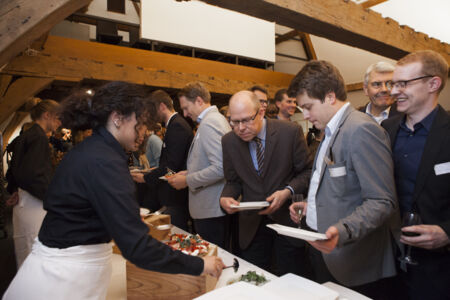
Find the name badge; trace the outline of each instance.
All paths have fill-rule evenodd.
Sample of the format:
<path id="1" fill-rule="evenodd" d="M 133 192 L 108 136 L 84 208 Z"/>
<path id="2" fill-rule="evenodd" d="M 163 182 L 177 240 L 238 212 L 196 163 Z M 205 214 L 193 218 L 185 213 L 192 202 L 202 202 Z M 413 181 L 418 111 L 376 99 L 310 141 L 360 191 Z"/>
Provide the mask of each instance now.
<path id="1" fill-rule="evenodd" d="M 345 176 L 346 174 L 346 170 L 345 166 L 340 167 L 330 168 L 328 169 L 331 177 L 336 177 Z"/>
<path id="2" fill-rule="evenodd" d="M 437 176 L 450 173 L 450 162 L 448 162 L 444 163 L 436 164 L 434 167 L 435 172 L 436 176 Z"/>

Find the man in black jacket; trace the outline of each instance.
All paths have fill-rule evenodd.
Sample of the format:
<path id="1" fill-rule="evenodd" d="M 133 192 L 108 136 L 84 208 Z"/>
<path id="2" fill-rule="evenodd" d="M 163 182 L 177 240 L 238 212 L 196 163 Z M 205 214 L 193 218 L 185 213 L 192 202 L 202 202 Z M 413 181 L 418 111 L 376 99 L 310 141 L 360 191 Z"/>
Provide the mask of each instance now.
<path id="1" fill-rule="evenodd" d="M 414 212 L 419 213 L 422 225 L 402 227 L 401 243 L 412 246 L 411 255 L 418 265 L 406 265 L 406 272 L 400 271 L 400 278 L 403 284 L 401 294 L 413 299 L 449 299 L 450 291 L 449 279 L 450 275 L 450 130 L 450 116 L 438 103 L 438 97 L 445 85 L 448 75 L 448 65 L 442 56 L 430 50 L 412 53 L 401 59 L 397 64 L 390 87 L 392 96 L 396 99 L 398 111 L 406 113 L 384 121 L 382 125 L 390 135 L 393 153 L 396 185 L 401 213 Z M 415 233 L 419 236 L 406 236 L 406 233 Z"/>
<path id="2" fill-rule="evenodd" d="M 163 144 L 158 168 L 144 176 L 140 173 L 132 173 L 133 178 L 136 182 L 149 184 L 151 189 L 157 189 L 157 197 L 160 204 L 167 207 L 166 213 L 170 215 L 172 224 L 185 230 L 188 230 L 187 223 L 189 219 L 188 202 L 188 191 L 186 188 L 179 190 L 172 188 L 165 180 L 159 179 L 167 173 L 169 169 L 175 172 L 186 170 L 186 163 L 189 150 L 193 137 L 193 133 L 191 128 L 187 122 L 174 110 L 173 101 L 167 93 L 161 90 L 157 90 L 150 95 L 150 105 L 153 105 L 158 121 L 164 122 L 166 126 L 166 132 L 163 140 Z"/>

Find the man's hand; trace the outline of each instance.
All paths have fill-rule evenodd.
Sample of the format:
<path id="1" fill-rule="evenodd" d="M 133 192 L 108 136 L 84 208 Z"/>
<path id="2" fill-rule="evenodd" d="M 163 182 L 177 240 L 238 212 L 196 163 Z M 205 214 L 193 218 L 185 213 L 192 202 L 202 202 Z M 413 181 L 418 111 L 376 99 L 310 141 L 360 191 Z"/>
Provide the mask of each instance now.
<path id="1" fill-rule="evenodd" d="M 207 257 L 203 257 L 204 263 L 204 269 L 201 275 L 206 274 L 207 274 L 217 278 L 221 276 L 222 271 L 225 266 L 223 263 L 222 259 L 216 256 L 205 256 Z"/>
<path id="2" fill-rule="evenodd" d="M 187 187 L 187 183 L 186 179 L 187 171 L 181 171 L 168 178 L 168 183 L 174 188 L 178 190 L 183 189 Z"/>
<path id="3" fill-rule="evenodd" d="M 139 172 L 132 172 L 131 175 L 134 181 L 138 183 L 145 183 L 144 176 L 144 174 Z"/>
<path id="4" fill-rule="evenodd" d="M 235 198 L 229 197 L 221 197 L 220 200 L 220 204 L 223 209 L 229 214 L 232 214 L 238 212 L 238 209 L 234 208 L 231 208 L 231 205 L 239 205 L 239 202 L 234 199 Z"/>
<path id="5" fill-rule="evenodd" d="M 290 190 L 286 188 L 287 189 L 280 190 L 273 193 L 273 194 L 266 198 L 266 199 L 270 204 L 270 206 L 263 210 L 258 213 L 261 215 L 267 215 L 272 213 L 279 209 L 287 199 L 291 196 L 291 192 Z"/>
<path id="6" fill-rule="evenodd" d="M 319 241 L 308 241 L 313 247 L 322 252 L 326 254 L 328 254 L 332 252 L 335 248 L 338 242 L 339 238 L 339 233 L 337 228 L 333 226 L 330 226 L 326 232 L 327 240 Z"/>
<path id="7" fill-rule="evenodd" d="M 6 201 L 6 205 L 9 206 L 13 206 L 17 205 L 17 204 L 19 200 L 18 192 L 17 191 L 13 193 Z"/>
<path id="8" fill-rule="evenodd" d="M 405 232 L 417 233 L 421 235 L 412 237 L 403 235 L 401 235 L 400 242 L 409 245 L 417 247 L 428 249 L 434 249 L 442 247 L 450 244 L 450 240 L 449 237 L 440 226 L 434 225 L 425 225 L 418 225 L 403 227 L 401 230 Z"/>
<path id="9" fill-rule="evenodd" d="M 308 202 L 296 202 L 292 204 L 291 204 L 289 208 L 290 213 L 290 217 L 293 222 L 297 224 L 300 223 L 301 218 L 298 212 L 299 210 L 303 211 L 301 213 L 302 217 L 306 215 L 307 203 Z"/>

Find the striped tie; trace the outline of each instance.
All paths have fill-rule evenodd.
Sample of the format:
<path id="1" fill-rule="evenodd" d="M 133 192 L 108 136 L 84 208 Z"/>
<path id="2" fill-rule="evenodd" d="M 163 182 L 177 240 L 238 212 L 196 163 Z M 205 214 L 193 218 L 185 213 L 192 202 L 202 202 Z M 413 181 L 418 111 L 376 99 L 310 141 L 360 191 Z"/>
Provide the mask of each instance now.
<path id="1" fill-rule="evenodd" d="M 258 167 L 258 174 L 261 175 L 264 163 L 264 149 L 261 138 L 255 137 L 254 140 L 257 146 L 256 151 L 256 155 Z"/>

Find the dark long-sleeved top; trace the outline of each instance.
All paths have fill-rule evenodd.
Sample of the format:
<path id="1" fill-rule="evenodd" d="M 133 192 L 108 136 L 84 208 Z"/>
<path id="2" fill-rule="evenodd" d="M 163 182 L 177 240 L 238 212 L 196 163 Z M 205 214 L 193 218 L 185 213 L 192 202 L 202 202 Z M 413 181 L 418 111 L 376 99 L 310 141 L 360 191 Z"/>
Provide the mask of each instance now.
<path id="1" fill-rule="evenodd" d="M 141 268 L 169 273 L 183 273 L 197 275 L 203 271 L 203 259 L 186 255 L 178 251 L 174 251 L 167 246 L 153 239 L 148 233 L 148 227 L 140 219 L 138 203 L 134 197 L 135 186 L 128 169 L 126 153 L 114 137 L 104 128 L 100 128 L 91 136 L 71 150 L 64 158 L 57 169 L 54 178 L 49 187 L 47 196 L 44 202 L 44 208 L 48 211 L 39 234 L 40 241 L 48 247 L 63 248 L 80 245 L 87 245 L 110 242 L 112 238 L 121 251 L 123 256 Z"/>
<path id="2" fill-rule="evenodd" d="M 53 172 L 51 161 L 51 152 L 47 136 L 41 126 L 37 124 L 35 124 L 20 136 L 19 136 L 15 146 L 14 145 L 13 158 L 11 164 L 12 175 L 17 186 L 22 189 L 28 192 L 39 199 L 44 199 L 49 184 L 52 178 Z"/>

